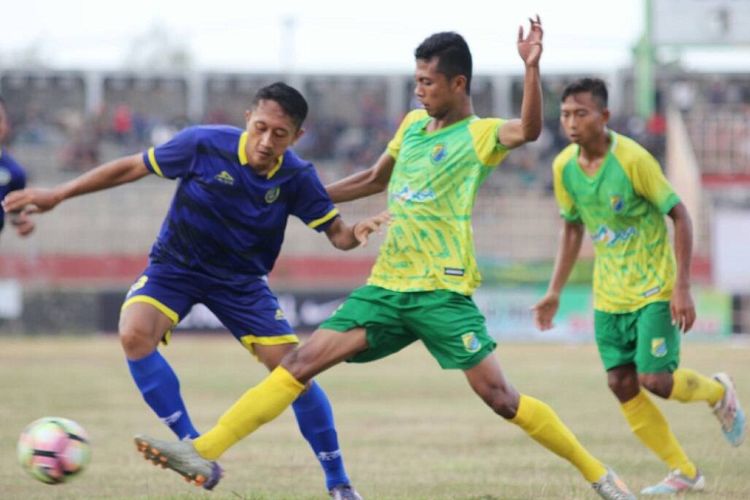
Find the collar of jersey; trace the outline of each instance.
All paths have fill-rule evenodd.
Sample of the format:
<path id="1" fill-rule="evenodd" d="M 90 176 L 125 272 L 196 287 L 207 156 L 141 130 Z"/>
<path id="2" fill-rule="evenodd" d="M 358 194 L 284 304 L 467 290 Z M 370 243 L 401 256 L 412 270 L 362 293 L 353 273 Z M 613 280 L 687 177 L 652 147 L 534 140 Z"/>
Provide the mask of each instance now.
<path id="1" fill-rule="evenodd" d="M 248 165 L 248 161 L 246 151 L 246 147 L 248 135 L 247 130 L 241 134 L 238 147 L 238 159 L 241 165 L 245 166 Z M 278 159 L 274 167 L 266 174 L 266 178 L 271 179 L 280 168 L 283 160 L 283 154 Z"/>
<path id="2" fill-rule="evenodd" d="M 445 131 L 453 130 L 455 128 L 462 125 L 469 121 L 474 121 L 472 120 L 478 117 L 475 115 L 470 115 L 466 117 L 445 127 L 436 130 L 430 131 L 427 130 L 427 127 L 433 119 L 431 117 L 426 121 L 422 127 L 421 132 L 426 135 L 433 135 L 441 133 Z"/>

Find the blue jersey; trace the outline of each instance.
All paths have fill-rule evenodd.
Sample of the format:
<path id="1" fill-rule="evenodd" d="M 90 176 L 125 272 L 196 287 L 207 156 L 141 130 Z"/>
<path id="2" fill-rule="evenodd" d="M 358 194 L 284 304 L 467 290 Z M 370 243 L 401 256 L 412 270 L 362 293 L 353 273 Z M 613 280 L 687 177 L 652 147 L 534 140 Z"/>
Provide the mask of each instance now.
<path id="1" fill-rule="evenodd" d="M 247 132 L 231 126 L 198 126 L 185 129 L 165 144 L 148 150 L 142 155 L 147 168 L 161 177 L 180 180 L 168 213 L 150 253 L 151 262 L 173 264 L 235 282 L 254 279 L 270 272 L 280 251 L 289 214 L 295 215 L 311 228 L 322 231 L 328 227 L 338 213 L 318 177 L 312 164 L 299 158 L 293 151 L 287 150 L 269 174 L 259 175 L 249 166 L 246 154 Z"/>
<path id="2" fill-rule="evenodd" d="M 5 151 L 0 148 L 0 200 L 2 200 L 6 195 L 12 191 L 25 188 L 26 182 L 26 175 L 22 167 Z M 4 225 L 4 211 L 0 205 L 0 232 Z"/>

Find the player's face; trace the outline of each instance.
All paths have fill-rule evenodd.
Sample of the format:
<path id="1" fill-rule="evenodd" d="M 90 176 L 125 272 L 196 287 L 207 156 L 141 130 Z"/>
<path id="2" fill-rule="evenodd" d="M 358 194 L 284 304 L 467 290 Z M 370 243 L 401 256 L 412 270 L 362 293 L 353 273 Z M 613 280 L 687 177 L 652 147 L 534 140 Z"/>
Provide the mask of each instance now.
<path id="1" fill-rule="evenodd" d="M 458 80 L 464 77 L 460 76 L 449 79 L 445 74 L 438 71 L 439 60 L 436 56 L 429 60 L 417 59 L 415 77 L 416 83 L 414 93 L 430 117 L 440 118 L 454 108 L 459 102 L 457 98 L 460 92 L 465 93 Z"/>
<path id="2" fill-rule="evenodd" d="M 606 127 L 609 117 L 609 112 L 606 108 L 602 108 L 589 91 L 568 95 L 561 105 L 561 112 L 560 121 L 566 135 L 571 142 L 582 145 L 586 145 L 598 140 L 606 134 Z"/>
<path id="3" fill-rule="evenodd" d="M 0 145 L 4 142 L 9 130 L 9 124 L 6 111 L 4 105 L 0 104 Z"/>
<path id="4" fill-rule="evenodd" d="M 263 170 L 271 168 L 275 165 L 278 159 L 303 133 L 277 102 L 272 100 L 260 100 L 253 110 L 246 112 L 246 128 L 248 135 L 246 151 L 249 164 L 256 169 Z"/>

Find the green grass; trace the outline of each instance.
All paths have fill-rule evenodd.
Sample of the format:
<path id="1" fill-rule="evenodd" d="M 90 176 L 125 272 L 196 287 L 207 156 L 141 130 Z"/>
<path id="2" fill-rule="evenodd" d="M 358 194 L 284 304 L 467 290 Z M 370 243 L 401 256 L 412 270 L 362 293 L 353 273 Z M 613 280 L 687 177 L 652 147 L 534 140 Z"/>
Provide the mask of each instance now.
<path id="1" fill-rule="evenodd" d="M 115 337 L 0 339 L 0 465 L 1 497 L 15 499 L 143 498 L 282 499 L 327 499 L 318 466 L 288 412 L 227 452 L 221 461 L 228 473 L 216 491 L 210 494 L 184 483 L 176 474 L 153 467 L 135 452 L 131 436 L 139 431 L 171 439 L 171 434 L 157 421 L 134 388 Z M 519 429 L 494 415 L 473 395 L 460 371 L 442 371 L 419 344 L 385 360 L 367 365 L 339 365 L 318 378 L 333 401 L 341 443 L 352 480 L 367 499 L 591 499 L 596 497 L 574 468 L 527 438 Z M 519 390 L 548 402 L 594 454 L 615 468 L 634 490 L 655 482 L 666 473 L 665 467 L 632 436 L 607 388 L 594 346 L 526 345 L 504 345 L 497 351 L 508 376 Z M 236 397 L 265 374 L 261 366 L 226 334 L 212 337 L 177 336 L 164 352 L 181 378 L 184 395 L 196 425 L 205 430 Z M 684 405 L 673 402 L 659 402 L 684 448 L 705 472 L 708 490 L 699 499 L 750 499 L 750 442 L 735 450 L 724 442 L 715 419 L 703 404 Z M 16 462 L 15 447 L 18 434 L 27 423 L 46 414 L 71 418 L 85 426 L 93 439 L 93 461 L 82 476 L 65 485 L 46 486 L 25 475 Z M 750 402 L 750 345 L 686 343 L 682 364 L 707 374 L 720 369 L 733 373 L 744 403 Z"/>

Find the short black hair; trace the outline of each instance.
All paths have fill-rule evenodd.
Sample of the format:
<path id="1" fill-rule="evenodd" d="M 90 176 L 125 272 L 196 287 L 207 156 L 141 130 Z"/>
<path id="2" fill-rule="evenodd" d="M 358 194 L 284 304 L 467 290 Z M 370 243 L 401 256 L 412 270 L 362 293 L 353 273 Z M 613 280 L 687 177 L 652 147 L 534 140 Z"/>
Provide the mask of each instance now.
<path id="1" fill-rule="evenodd" d="M 276 82 L 258 89 L 253 99 L 252 104 L 253 108 L 262 100 L 272 100 L 279 104 L 284 111 L 293 121 L 298 128 L 300 128 L 308 113 L 308 106 L 307 102 L 301 93 L 294 88 L 282 82 Z"/>
<path id="2" fill-rule="evenodd" d="M 601 109 L 607 108 L 608 104 L 608 93 L 606 85 L 604 81 L 598 78 L 587 78 L 589 77 L 579 79 L 569 84 L 564 88 L 560 102 L 564 102 L 569 96 L 581 93 L 590 92 L 595 101 L 598 103 Z"/>
<path id="3" fill-rule="evenodd" d="M 470 90 L 472 75 L 472 58 L 470 50 L 466 41 L 461 35 L 455 32 L 439 32 L 428 37 L 415 49 L 415 58 L 428 61 L 436 56 L 438 59 L 438 63 L 437 70 L 450 79 L 458 75 L 462 75 L 466 77 L 466 93 L 470 95 Z"/>

